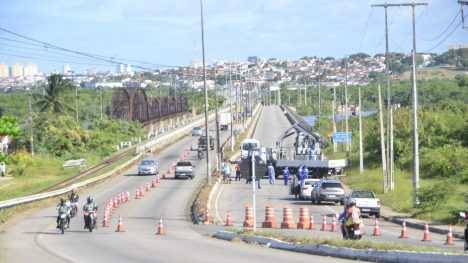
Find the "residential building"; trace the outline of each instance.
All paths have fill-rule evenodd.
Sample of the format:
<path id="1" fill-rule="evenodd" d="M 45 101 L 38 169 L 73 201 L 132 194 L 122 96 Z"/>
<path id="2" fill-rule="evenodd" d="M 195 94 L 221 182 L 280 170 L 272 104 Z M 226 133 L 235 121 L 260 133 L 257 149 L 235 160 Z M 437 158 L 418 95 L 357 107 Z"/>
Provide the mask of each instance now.
<path id="1" fill-rule="evenodd" d="M 0 63 L 0 78 L 8 78 L 9 76 L 9 69 L 8 65 L 4 63 Z"/>
<path id="2" fill-rule="evenodd" d="M 17 63 L 16 63 L 10 66 L 10 76 L 13 78 L 22 77 L 23 75 L 23 66 L 21 64 Z"/>

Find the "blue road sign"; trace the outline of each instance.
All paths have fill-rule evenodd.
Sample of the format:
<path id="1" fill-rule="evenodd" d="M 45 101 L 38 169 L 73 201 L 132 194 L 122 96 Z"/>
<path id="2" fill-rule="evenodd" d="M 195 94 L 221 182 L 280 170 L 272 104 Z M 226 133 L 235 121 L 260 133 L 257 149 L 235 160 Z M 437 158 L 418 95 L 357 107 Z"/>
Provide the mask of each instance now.
<path id="1" fill-rule="evenodd" d="M 333 133 L 333 141 L 336 142 L 351 142 L 352 140 L 352 132 L 347 132 L 349 133 L 343 132 L 337 132 Z"/>

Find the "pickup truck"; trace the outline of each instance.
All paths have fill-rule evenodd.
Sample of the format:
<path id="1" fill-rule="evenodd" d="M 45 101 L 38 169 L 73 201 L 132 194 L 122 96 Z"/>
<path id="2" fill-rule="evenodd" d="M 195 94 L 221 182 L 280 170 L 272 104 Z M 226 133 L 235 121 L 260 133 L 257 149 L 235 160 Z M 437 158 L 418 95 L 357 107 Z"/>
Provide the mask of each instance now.
<path id="1" fill-rule="evenodd" d="M 370 216 L 374 214 L 376 218 L 380 218 L 380 205 L 381 207 L 380 201 L 376 196 L 374 192 L 370 191 L 362 190 L 355 190 L 350 193 L 346 199 L 347 202 L 350 198 L 351 198 L 355 200 L 356 204 L 356 207 L 360 208 L 361 212 L 361 214 L 366 214 Z"/>
<path id="2" fill-rule="evenodd" d="M 195 166 L 189 161 L 179 161 L 181 162 L 177 162 L 175 169 L 174 174 L 175 179 L 184 178 L 188 178 L 193 179 L 195 175 L 194 174 L 193 167 Z"/>

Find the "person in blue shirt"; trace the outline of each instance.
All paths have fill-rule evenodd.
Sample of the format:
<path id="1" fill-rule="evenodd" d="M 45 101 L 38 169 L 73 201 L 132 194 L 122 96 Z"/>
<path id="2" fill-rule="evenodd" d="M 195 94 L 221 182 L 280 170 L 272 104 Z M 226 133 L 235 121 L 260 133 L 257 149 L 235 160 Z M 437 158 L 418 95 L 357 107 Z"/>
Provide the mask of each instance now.
<path id="1" fill-rule="evenodd" d="M 284 185 L 288 185 L 289 180 L 290 172 L 288 167 L 285 167 L 283 170 Z"/>
<path id="2" fill-rule="evenodd" d="M 303 179 L 302 175 L 303 176 L 302 166 L 299 166 L 298 170 L 297 171 L 297 178 L 300 183 Z"/>
<path id="3" fill-rule="evenodd" d="M 275 184 L 275 171 L 273 166 L 272 163 L 269 163 L 267 170 L 268 174 L 269 182 L 271 184 Z"/>
<path id="4" fill-rule="evenodd" d="M 304 164 L 302 170 L 303 173 L 302 178 L 303 180 L 309 178 L 309 173 L 307 168 Z"/>

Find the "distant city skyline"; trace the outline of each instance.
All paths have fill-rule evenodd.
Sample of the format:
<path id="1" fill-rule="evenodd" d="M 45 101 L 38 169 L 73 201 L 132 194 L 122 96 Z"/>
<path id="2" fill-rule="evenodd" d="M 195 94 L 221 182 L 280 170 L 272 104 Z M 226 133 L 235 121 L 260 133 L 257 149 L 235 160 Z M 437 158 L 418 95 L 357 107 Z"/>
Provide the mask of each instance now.
<path id="1" fill-rule="evenodd" d="M 201 61 L 200 9 L 198 0 L 171 1 L 167 0 L 148 1 L 103 0 L 99 1 L 81 0 L 60 1 L 55 0 L 30 1 L 26 0 L 3 0 L 0 4 L 0 28 L 37 40 L 75 51 L 92 54 L 87 57 L 56 49 L 0 30 L 0 62 L 11 65 L 18 63 L 26 65 L 30 62 L 37 64 L 40 72 L 61 71 L 66 63 L 77 74 L 85 74 L 87 70 L 116 71 L 118 65 L 108 62 L 117 60 L 131 65 L 131 69 L 136 70 L 143 68 L 164 70 L 171 66 L 189 66 L 192 61 Z M 204 8 L 206 63 L 211 64 L 214 60 L 227 59 L 245 62 L 249 56 L 296 60 L 303 56 L 333 57 L 340 58 L 360 51 L 372 55 L 385 52 L 384 29 L 384 8 L 371 8 L 370 4 L 391 3 L 402 3 L 402 1 L 359 1 L 341 0 L 331 1 L 281 0 L 259 1 L 235 0 L 204 0 Z M 417 29 L 417 52 L 444 53 L 449 45 L 468 44 L 468 30 L 462 28 L 460 6 L 456 0 L 427 0 L 428 7 L 416 7 Z M 389 44 L 391 52 L 410 53 L 412 46 L 411 7 L 406 7 L 388 8 Z M 104 56 L 104 60 L 96 60 L 96 56 Z M 468 12 L 465 6 L 465 17 Z"/>

